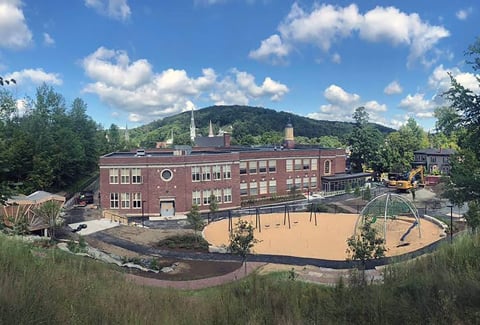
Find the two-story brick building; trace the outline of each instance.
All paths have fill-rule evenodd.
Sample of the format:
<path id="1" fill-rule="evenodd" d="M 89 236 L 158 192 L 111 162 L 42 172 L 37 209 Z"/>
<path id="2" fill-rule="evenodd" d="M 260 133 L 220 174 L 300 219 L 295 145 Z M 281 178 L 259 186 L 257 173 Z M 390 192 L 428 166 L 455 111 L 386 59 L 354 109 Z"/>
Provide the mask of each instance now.
<path id="1" fill-rule="evenodd" d="M 100 203 L 102 208 L 115 210 L 126 215 L 172 216 L 176 213 L 184 213 L 190 210 L 193 204 L 197 204 L 203 212 L 209 210 L 211 195 L 215 196 L 220 210 L 240 207 L 243 200 L 289 195 L 292 191 L 315 192 L 322 191 L 322 177 L 344 174 L 346 157 L 343 149 L 277 149 L 272 148 L 240 149 L 221 149 L 201 150 L 180 148 L 180 149 L 151 150 L 138 154 L 134 152 L 116 152 L 100 157 Z"/>

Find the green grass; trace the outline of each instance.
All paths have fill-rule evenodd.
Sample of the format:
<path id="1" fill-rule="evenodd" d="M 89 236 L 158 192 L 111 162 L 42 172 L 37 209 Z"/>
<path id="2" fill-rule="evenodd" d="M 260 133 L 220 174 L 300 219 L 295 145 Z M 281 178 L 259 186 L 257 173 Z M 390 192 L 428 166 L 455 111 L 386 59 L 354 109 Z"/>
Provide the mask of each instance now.
<path id="1" fill-rule="evenodd" d="M 157 246 L 161 248 L 177 249 L 194 250 L 199 250 L 203 251 L 208 252 L 209 243 L 200 235 L 190 234 L 185 235 L 180 235 L 172 236 L 158 242 Z"/>
<path id="2" fill-rule="evenodd" d="M 362 286 L 358 280 L 332 288 L 289 279 L 288 272 L 279 272 L 265 276 L 253 275 L 241 280 L 222 286 L 195 291 L 182 291 L 171 289 L 143 287 L 127 281 L 123 275 L 107 265 L 85 258 L 73 256 L 54 249 L 47 249 L 19 242 L 0 234 L 0 323 L 5 324 L 250 324 L 411 324 L 423 324 L 480 323 L 480 238 L 476 236 L 464 236 L 457 239 L 453 245 L 446 244 L 435 253 L 410 262 L 386 268 L 384 284 Z"/>

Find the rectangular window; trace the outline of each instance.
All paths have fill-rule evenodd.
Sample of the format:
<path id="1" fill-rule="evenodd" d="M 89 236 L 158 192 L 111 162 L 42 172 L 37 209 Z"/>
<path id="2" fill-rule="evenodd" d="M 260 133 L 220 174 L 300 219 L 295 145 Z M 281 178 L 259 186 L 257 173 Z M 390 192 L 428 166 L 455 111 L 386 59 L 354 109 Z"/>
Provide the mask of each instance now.
<path id="1" fill-rule="evenodd" d="M 270 160 L 268 164 L 269 166 L 269 173 L 275 173 L 276 171 L 276 160 Z"/>
<path id="2" fill-rule="evenodd" d="M 240 174 L 243 175 L 241 174 L 246 174 L 247 172 L 247 163 L 245 162 L 240 162 L 239 166 L 240 170 Z"/>
<path id="3" fill-rule="evenodd" d="M 211 191 L 209 190 L 203 190 L 203 205 L 209 205 L 211 201 L 210 197 L 211 195 Z"/>
<path id="4" fill-rule="evenodd" d="M 224 165 L 223 168 L 223 175 L 224 179 L 231 179 L 231 166 L 229 165 Z"/>
<path id="5" fill-rule="evenodd" d="M 266 173 L 267 171 L 267 161 L 259 161 L 259 173 Z"/>
<path id="6" fill-rule="evenodd" d="M 127 168 L 123 168 L 120 170 L 121 178 L 121 184 L 129 184 L 130 182 L 130 170 Z"/>
<path id="7" fill-rule="evenodd" d="M 296 178 L 295 181 L 295 188 L 296 190 L 300 190 L 301 188 L 302 183 L 301 180 L 302 182 L 301 178 Z"/>
<path id="8" fill-rule="evenodd" d="M 118 209 L 119 207 L 119 194 L 117 193 L 110 193 L 110 208 L 113 209 Z"/>
<path id="9" fill-rule="evenodd" d="M 256 174 L 257 172 L 257 162 L 255 161 L 250 161 L 249 164 L 249 173 L 252 174 Z"/>
<path id="10" fill-rule="evenodd" d="M 192 181 L 195 182 L 199 182 L 200 180 L 200 167 L 193 167 L 191 168 L 192 174 Z"/>
<path id="11" fill-rule="evenodd" d="M 221 178 L 221 167 L 219 165 L 215 165 L 212 167 L 213 179 L 216 180 L 220 180 Z"/>
<path id="12" fill-rule="evenodd" d="M 317 165 L 318 167 L 318 161 L 315 157 L 314 159 L 311 159 L 311 170 L 314 171 L 312 170 L 316 170 L 318 169 Z"/>
<path id="13" fill-rule="evenodd" d="M 221 189 L 215 189 L 213 193 L 215 197 L 217 203 L 221 203 L 222 201 L 222 193 Z"/>
<path id="14" fill-rule="evenodd" d="M 303 159 L 303 170 L 309 170 L 310 168 L 310 159 Z"/>
<path id="15" fill-rule="evenodd" d="M 433 163 L 437 162 L 436 161 L 436 157 L 430 157 L 430 161 Z"/>
<path id="16" fill-rule="evenodd" d="M 121 208 L 124 209 L 129 209 L 130 207 L 130 193 L 121 193 Z"/>
<path id="17" fill-rule="evenodd" d="M 286 162 L 286 171 L 289 172 L 293 171 L 293 160 L 291 159 L 287 159 Z"/>
<path id="18" fill-rule="evenodd" d="M 291 191 L 293 187 L 293 179 L 288 179 L 286 180 L 287 190 L 290 191 Z"/>
<path id="19" fill-rule="evenodd" d="M 302 168 L 302 159 L 295 159 L 295 170 L 301 170 Z"/>
<path id="20" fill-rule="evenodd" d="M 202 180 L 205 181 L 210 181 L 211 179 L 211 171 L 210 166 L 206 166 L 202 167 Z"/>
<path id="21" fill-rule="evenodd" d="M 302 186 L 303 190 L 307 190 L 308 192 L 309 186 L 309 179 L 306 177 L 303 178 Z"/>
<path id="22" fill-rule="evenodd" d="M 142 182 L 141 169 L 139 168 L 132 168 L 131 172 L 132 174 L 132 184 L 141 184 Z"/>
<path id="23" fill-rule="evenodd" d="M 243 196 L 248 195 L 248 184 L 246 183 L 241 183 L 240 186 L 240 195 Z"/>
<path id="24" fill-rule="evenodd" d="M 224 194 L 223 201 L 225 203 L 231 203 L 232 201 L 232 189 L 230 188 L 225 188 L 223 191 L 223 196 Z"/>
<path id="25" fill-rule="evenodd" d="M 255 182 L 250 182 L 250 196 L 254 196 L 258 195 L 258 184 Z"/>
<path id="26" fill-rule="evenodd" d="M 136 193 L 132 193 L 132 205 L 134 209 L 141 209 L 142 207 L 142 194 L 139 192 L 134 192 Z"/>
<path id="27" fill-rule="evenodd" d="M 277 192 L 276 181 L 277 180 L 270 180 L 269 183 L 269 193 L 272 194 Z"/>
<path id="28" fill-rule="evenodd" d="M 119 172 L 117 168 L 110 168 L 109 170 L 109 174 L 110 184 L 118 184 L 118 172 Z"/>
<path id="29" fill-rule="evenodd" d="M 316 188 L 317 186 L 317 177 L 311 177 L 310 182 L 310 188 Z"/>
<path id="30" fill-rule="evenodd" d="M 267 191 L 267 181 L 260 181 L 259 195 L 260 194 L 265 194 L 269 193 Z"/>
<path id="31" fill-rule="evenodd" d="M 200 191 L 196 190 L 198 191 L 193 191 L 192 194 L 192 205 L 197 205 L 198 207 L 201 203 L 201 195 Z"/>

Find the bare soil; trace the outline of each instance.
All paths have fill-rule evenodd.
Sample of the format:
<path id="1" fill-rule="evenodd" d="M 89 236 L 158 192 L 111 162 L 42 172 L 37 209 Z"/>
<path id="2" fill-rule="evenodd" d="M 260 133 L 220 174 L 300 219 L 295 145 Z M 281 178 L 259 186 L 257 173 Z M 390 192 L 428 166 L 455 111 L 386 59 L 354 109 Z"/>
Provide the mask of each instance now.
<path id="1" fill-rule="evenodd" d="M 146 272 L 135 269 L 122 269 L 124 272 L 140 276 L 164 280 L 177 281 L 194 280 L 218 276 L 233 272 L 241 267 L 241 262 L 204 261 L 194 260 L 186 260 L 171 258 L 157 258 L 158 267 L 173 267 L 173 271 L 166 273 L 161 272 L 157 273 L 151 272 Z M 150 247 L 155 247 L 156 243 L 161 240 L 173 236 L 194 233 L 189 229 L 151 229 L 136 227 L 122 226 L 108 229 L 103 232 L 115 237 Z M 127 258 L 153 258 L 150 256 L 145 256 L 98 240 L 86 235 L 86 240 L 89 245 L 109 254 Z M 169 249 L 161 248 L 165 250 Z"/>

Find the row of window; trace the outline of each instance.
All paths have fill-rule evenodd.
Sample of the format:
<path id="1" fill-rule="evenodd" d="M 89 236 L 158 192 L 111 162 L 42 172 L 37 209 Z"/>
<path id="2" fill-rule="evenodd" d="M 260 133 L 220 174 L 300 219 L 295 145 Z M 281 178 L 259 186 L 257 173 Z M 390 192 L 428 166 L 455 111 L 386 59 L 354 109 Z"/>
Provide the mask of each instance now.
<path id="1" fill-rule="evenodd" d="M 261 173 L 261 174 L 269 172 L 270 173 L 275 173 L 276 171 L 276 160 L 269 160 L 268 163 L 265 159 L 264 161 L 258 161 L 240 162 L 239 167 L 240 171 L 239 172 L 241 175 L 246 174 L 254 174 Z"/>
<path id="2" fill-rule="evenodd" d="M 240 183 L 240 196 L 254 196 L 266 194 L 273 194 L 277 193 L 277 184 L 276 180 L 272 180 L 266 181 L 260 181 L 259 182 L 253 181 L 249 183 Z M 301 189 L 307 191 L 317 188 L 317 176 L 310 177 L 291 179 L 287 179 L 286 182 L 287 190 L 291 191 L 294 189 Z"/>
<path id="3" fill-rule="evenodd" d="M 142 207 L 142 195 L 140 192 L 130 193 L 118 193 L 114 192 L 110 194 L 110 208 L 113 209 L 141 209 Z"/>
<path id="4" fill-rule="evenodd" d="M 142 184 L 142 177 L 140 168 L 109 168 L 109 184 Z"/>
<path id="5" fill-rule="evenodd" d="M 192 204 L 200 206 L 201 205 L 207 205 L 211 204 L 212 196 L 215 197 L 215 201 L 219 204 L 226 203 L 232 203 L 232 188 L 225 188 L 223 189 L 217 189 L 209 190 L 211 189 L 200 191 L 198 190 L 192 191 Z"/>
<path id="6" fill-rule="evenodd" d="M 212 180 L 231 179 L 231 165 L 212 165 L 214 166 L 191 167 L 192 180 L 193 182 L 208 181 Z"/>

